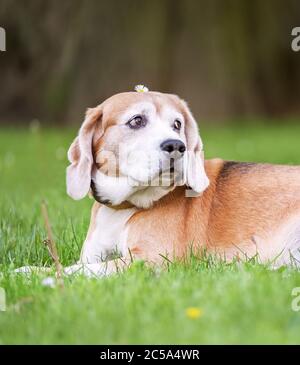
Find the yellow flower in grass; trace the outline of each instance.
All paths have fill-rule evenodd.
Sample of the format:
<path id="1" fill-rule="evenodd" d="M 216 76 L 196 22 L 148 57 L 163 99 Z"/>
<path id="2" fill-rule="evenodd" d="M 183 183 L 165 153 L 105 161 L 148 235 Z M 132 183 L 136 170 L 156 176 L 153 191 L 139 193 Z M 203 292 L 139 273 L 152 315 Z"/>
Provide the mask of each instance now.
<path id="1" fill-rule="evenodd" d="M 201 308 L 195 307 L 188 307 L 186 310 L 186 316 L 191 319 L 195 319 L 200 318 L 203 314 L 203 310 Z"/>

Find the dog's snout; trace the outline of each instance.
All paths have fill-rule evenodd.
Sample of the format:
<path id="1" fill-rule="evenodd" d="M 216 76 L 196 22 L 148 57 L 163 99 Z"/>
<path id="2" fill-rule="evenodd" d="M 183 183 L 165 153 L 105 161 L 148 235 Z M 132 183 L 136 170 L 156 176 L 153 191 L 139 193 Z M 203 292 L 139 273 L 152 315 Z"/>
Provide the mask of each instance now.
<path id="1" fill-rule="evenodd" d="M 179 152 L 182 154 L 184 153 L 186 149 L 185 145 L 182 141 L 175 139 L 168 139 L 161 143 L 160 147 L 162 151 L 168 152 L 170 154 L 173 152 Z"/>

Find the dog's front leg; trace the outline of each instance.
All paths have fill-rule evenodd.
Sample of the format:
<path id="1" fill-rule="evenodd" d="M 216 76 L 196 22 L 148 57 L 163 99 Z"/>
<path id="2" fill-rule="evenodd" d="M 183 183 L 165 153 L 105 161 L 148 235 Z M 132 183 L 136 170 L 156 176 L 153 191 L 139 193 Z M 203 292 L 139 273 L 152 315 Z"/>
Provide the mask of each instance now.
<path id="1" fill-rule="evenodd" d="M 132 208 L 117 210 L 100 204 L 96 202 L 92 209 L 91 220 L 89 230 L 85 241 L 82 248 L 79 264 L 96 264 L 105 261 L 114 255 L 126 256 L 126 224 L 129 218 L 136 212 L 137 208 Z"/>
<path id="2" fill-rule="evenodd" d="M 92 278 L 93 277 L 97 278 L 102 277 L 108 276 L 117 273 L 122 272 L 127 269 L 130 265 L 131 261 L 127 259 L 119 258 L 119 259 L 96 263 L 91 264 L 87 263 L 81 263 L 77 264 L 64 268 L 64 273 L 66 276 L 77 275 L 81 275 Z M 23 274 L 34 274 L 49 273 L 54 272 L 52 268 L 41 267 L 29 266 L 25 266 L 15 270 L 16 273 Z"/>

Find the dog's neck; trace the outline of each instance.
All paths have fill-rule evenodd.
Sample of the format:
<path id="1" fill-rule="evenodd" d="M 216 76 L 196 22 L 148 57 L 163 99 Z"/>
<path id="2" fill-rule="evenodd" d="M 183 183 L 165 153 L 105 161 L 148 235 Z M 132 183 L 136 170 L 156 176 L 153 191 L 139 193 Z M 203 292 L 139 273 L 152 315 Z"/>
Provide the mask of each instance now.
<path id="1" fill-rule="evenodd" d="M 146 189 L 138 191 L 129 197 L 128 200 L 130 202 L 135 206 L 139 208 L 147 209 L 152 207 L 154 203 L 158 201 L 165 196 L 170 192 L 175 189 L 175 186 L 168 187 L 150 186 L 146 188 Z"/>

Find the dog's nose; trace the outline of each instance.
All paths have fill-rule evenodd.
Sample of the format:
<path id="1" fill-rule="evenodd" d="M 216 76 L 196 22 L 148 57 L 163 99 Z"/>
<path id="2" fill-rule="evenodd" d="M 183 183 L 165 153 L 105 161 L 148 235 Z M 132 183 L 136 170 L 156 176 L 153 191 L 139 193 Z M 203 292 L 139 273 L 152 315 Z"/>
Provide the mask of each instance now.
<path id="1" fill-rule="evenodd" d="M 186 149 L 185 145 L 182 141 L 175 139 L 168 139 L 161 143 L 160 147 L 162 151 L 168 152 L 170 154 L 173 152 L 177 151 L 181 153 L 182 154 L 184 153 Z"/>

